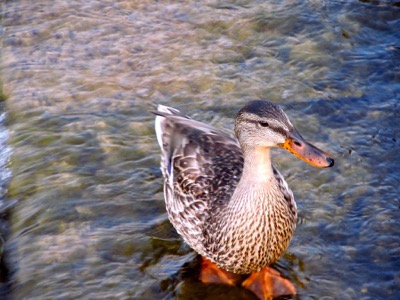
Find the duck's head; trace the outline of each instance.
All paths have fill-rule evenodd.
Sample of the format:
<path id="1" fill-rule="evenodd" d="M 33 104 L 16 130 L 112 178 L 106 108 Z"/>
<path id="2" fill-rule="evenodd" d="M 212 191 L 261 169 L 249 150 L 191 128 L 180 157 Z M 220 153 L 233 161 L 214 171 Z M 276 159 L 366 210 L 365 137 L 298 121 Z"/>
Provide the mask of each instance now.
<path id="1" fill-rule="evenodd" d="M 256 148 L 263 147 L 268 148 L 277 146 L 285 149 L 306 162 L 316 167 L 324 168 L 333 166 L 334 160 L 332 156 L 326 152 L 318 148 L 304 140 L 294 127 L 287 116 L 279 106 L 271 102 L 256 100 L 248 103 L 239 111 L 235 123 L 235 133 L 243 149 Z"/>

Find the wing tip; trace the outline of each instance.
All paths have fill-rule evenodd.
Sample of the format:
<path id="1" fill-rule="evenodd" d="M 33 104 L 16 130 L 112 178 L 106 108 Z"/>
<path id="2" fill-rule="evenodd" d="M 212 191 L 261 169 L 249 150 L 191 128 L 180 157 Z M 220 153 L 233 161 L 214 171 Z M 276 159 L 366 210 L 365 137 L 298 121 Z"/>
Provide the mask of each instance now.
<path id="1" fill-rule="evenodd" d="M 152 110 L 151 112 L 157 115 L 163 116 L 172 115 L 180 115 L 181 117 L 182 113 L 180 111 L 174 108 L 160 104 L 157 105 L 157 110 Z"/>

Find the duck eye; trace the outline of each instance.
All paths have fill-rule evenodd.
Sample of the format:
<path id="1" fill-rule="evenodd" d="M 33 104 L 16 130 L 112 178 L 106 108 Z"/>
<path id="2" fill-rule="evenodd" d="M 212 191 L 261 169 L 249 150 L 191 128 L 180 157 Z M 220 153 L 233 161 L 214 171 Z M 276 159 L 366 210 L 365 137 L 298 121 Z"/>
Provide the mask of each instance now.
<path id="1" fill-rule="evenodd" d="M 259 124 L 261 127 L 268 127 L 269 125 L 269 123 L 265 121 L 260 121 Z"/>

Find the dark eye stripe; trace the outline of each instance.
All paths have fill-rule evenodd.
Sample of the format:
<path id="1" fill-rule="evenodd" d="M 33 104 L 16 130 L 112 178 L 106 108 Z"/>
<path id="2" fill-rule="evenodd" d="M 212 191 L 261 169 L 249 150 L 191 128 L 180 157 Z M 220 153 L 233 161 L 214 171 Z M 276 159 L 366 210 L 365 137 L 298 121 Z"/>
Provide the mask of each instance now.
<path id="1" fill-rule="evenodd" d="M 286 130 L 281 127 L 277 127 L 271 126 L 268 122 L 264 122 L 268 124 L 268 125 L 264 127 L 268 127 L 273 131 L 281 135 L 287 137 Z M 261 123 L 265 123 L 262 121 L 246 120 L 249 123 L 257 124 L 262 126 Z"/>

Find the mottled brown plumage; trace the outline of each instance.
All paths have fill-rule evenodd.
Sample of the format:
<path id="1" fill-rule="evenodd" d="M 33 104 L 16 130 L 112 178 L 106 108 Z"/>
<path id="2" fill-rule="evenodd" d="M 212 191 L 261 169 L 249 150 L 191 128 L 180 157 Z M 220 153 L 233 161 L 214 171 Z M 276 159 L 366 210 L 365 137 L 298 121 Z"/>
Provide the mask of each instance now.
<path id="1" fill-rule="evenodd" d="M 283 148 L 293 146 L 297 156 L 315 162 L 314 155 L 320 159 L 314 165 L 324 167 L 333 165 L 333 159 L 326 153 L 305 142 L 297 132 L 283 111 L 275 104 L 264 101 L 251 101 L 240 110 L 235 122 L 235 132 L 237 139 L 223 131 L 203 123 L 192 120 L 175 109 L 160 105 L 156 114 L 156 129 L 157 137 L 162 153 L 161 168 L 165 179 L 164 190 L 167 212 L 171 222 L 182 237 L 193 249 L 225 270 L 244 274 L 259 270 L 277 260 L 287 248 L 296 226 L 297 210 L 293 195 L 280 173 L 272 166 L 270 158 L 270 147 L 279 146 Z M 305 149 L 311 149 L 311 157 L 303 157 Z M 288 144 L 289 139 L 293 144 Z"/>

